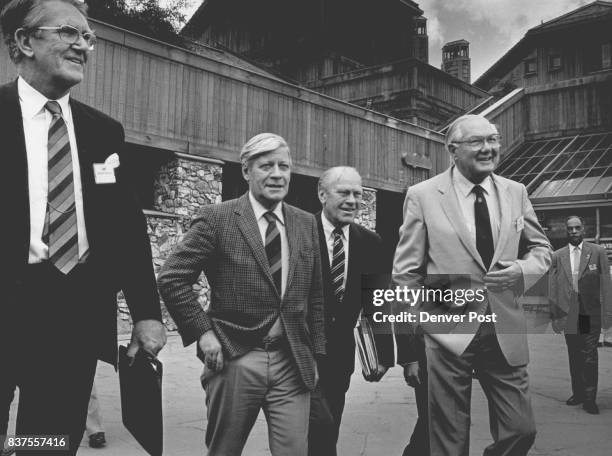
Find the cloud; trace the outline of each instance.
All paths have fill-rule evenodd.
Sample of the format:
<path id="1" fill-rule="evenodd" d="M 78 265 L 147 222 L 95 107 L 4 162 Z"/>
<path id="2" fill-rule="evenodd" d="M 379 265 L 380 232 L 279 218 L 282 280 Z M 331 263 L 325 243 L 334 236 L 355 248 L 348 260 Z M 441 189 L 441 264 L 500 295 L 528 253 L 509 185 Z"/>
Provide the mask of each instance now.
<path id="1" fill-rule="evenodd" d="M 419 5 L 425 12 L 425 16 L 429 18 L 436 17 L 440 24 L 438 33 L 442 36 L 446 35 L 446 28 L 452 26 L 442 18 L 452 20 L 452 16 L 458 16 L 468 32 L 471 28 L 480 26 L 493 27 L 499 32 L 498 37 L 514 43 L 520 39 L 528 29 L 537 25 L 542 21 L 546 21 L 556 17 L 587 3 L 587 0 L 457 0 L 450 1 L 444 0 L 420 0 Z"/>
<path id="2" fill-rule="evenodd" d="M 442 31 L 442 27 L 438 18 L 433 16 L 432 18 L 428 18 L 427 23 L 427 31 L 430 45 L 436 45 L 440 47 L 445 43 L 445 39 Z"/>

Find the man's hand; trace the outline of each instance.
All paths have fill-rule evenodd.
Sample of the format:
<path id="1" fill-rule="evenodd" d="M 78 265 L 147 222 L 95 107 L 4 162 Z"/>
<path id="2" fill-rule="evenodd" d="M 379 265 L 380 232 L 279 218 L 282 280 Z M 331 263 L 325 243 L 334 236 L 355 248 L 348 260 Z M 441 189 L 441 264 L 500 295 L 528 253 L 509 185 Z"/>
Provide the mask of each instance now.
<path id="1" fill-rule="evenodd" d="M 127 356 L 133 359 L 138 351 L 142 350 L 155 357 L 164 346 L 166 343 L 166 333 L 165 328 L 160 321 L 150 319 L 136 322 L 132 331 L 131 340 L 127 352 Z"/>
<path id="2" fill-rule="evenodd" d="M 380 364 L 378 364 L 376 371 L 371 374 L 373 375 L 367 376 L 364 375 L 364 379 L 369 382 L 376 382 L 380 381 L 387 371 L 388 369 L 387 367 Z"/>
<path id="3" fill-rule="evenodd" d="M 404 377 L 406 382 L 409 386 L 414 388 L 421 384 L 419 362 L 412 362 L 404 365 Z"/>
<path id="4" fill-rule="evenodd" d="M 514 288 L 517 283 L 522 279 L 522 271 L 518 263 L 514 261 L 499 261 L 497 264 L 501 265 L 504 269 L 488 273 L 484 278 L 485 286 L 493 291 L 502 291 L 508 289 Z"/>
<path id="5" fill-rule="evenodd" d="M 219 371 L 223 369 L 224 363 L 222 347 L 216 335 L 213 330 L 207 330 L 200 338 L 198 342 L 199 347 L 203 354 L 206 366 L 210 369 L 215 371 Z"/>
<path id="6" fill-rule="evenodd" d="M 566 325 L 567 317 L 562 317 L 564 318 L 557 319 L 553 319 L 552 322 L 552 328 L 555 333 L 558 334 L 562 333 Z"/>

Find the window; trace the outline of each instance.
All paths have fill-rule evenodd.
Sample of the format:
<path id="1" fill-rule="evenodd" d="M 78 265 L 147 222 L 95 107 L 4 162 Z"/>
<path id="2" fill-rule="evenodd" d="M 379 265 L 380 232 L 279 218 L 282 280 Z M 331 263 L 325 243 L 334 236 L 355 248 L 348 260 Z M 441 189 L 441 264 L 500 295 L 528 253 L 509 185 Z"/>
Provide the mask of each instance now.
<path id="1" fill-rule="evenodd" d="M 601 46 L 601 55 L 602 69 L 607 69 L 612 68 L 611 47 L 612 47 L 610 42 L 606 42 L 608 43 L 603 43 Z"/>
<path id="2" fill-rule="evenodd" d="M 529 58 L 524 61 L 524 72 L 525 76 L 531 76 L 536 74 L 537 72 L 536 59 L 534 58 Z"/>
<path id="3" fill-rule="evenodd" d="M 553 71 L 561 69 L 562 65 L 562 59 L 560 54 L 556 53 L 552 54 L 550 54 L 548 60 L 548 67 L 549 71 Z"/>

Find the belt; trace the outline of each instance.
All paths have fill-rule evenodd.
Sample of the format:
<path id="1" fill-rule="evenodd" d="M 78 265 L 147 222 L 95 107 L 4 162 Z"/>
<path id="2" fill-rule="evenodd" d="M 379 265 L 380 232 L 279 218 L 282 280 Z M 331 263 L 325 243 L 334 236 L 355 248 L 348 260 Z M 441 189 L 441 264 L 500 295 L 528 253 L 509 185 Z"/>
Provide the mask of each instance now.
<path id="1" fill-rule="evenodd" d="M 287 340 L 283 337 L 272 338 L 264 337 L 260 342 L 256 344 L 255 348 L 261 348 L 267 351 L 277 351 L 287 346 L 288 344 Z"/>

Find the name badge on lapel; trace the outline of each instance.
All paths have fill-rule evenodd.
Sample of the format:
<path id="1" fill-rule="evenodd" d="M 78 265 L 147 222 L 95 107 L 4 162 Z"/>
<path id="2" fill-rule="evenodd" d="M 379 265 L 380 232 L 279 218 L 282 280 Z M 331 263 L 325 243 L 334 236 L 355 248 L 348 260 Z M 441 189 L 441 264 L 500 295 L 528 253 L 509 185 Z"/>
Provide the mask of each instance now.
<path id="1" fill-rule="evenodd" d="M 104 163 L 94 163 L 93 166 L 94 173 L 94 177 L 96 184 L 112 184 L 116 183 L 115 168 L 119 167 L 119 159 L 118 154 L 114 153 L 107 158 Z"/>
<path id="2" fill-rule="evenodd" d="M 597 269 L 597 265 L 595 264 L 589 264 L 588 267 L 590 271 L 596 271 Z"/>
<path id="3" fill-rule="evenodd" d="M 524 229 L 524 218 L 525 217 L 521 216 L 517 218 L 516 223 L 516 231 L 519 232 Z"/>

